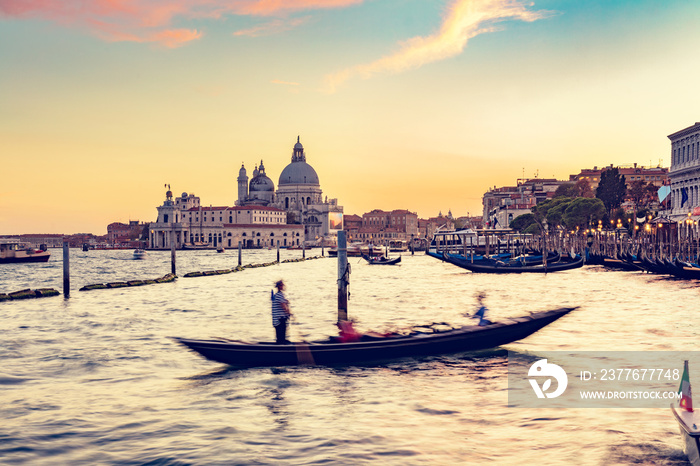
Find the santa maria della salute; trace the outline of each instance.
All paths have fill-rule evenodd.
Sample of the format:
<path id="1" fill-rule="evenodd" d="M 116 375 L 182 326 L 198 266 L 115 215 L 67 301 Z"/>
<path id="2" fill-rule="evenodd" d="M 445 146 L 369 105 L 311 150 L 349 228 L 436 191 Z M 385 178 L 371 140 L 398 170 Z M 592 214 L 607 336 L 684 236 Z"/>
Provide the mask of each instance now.
<path id="1" fill-rule="evenodd" d="M 239 240 L 244 248 L 257 248 L 279 246 L 284 247 L 319 244 L 322 240 L 327 244 L 334 244 L 337 232 L 343 228 L 343 209 L 335 199 L 324 198 L 316 171 L 307 161 L 303 146 L 297 136 L 290 163 L 281 171 L 275 191 L 274 181 L 267 175 L 263 160 L 253 169 L 250 180 L 244 163 L 240 168 L 237 179 L 237 199 L 233 207 L 203 207 L 198 196 L 184 192 L 180 197 L 174 197 L 169 185 L 164 204 L 158 207 L 158 218 L 156 223 L 151 224 L 148 247 L 170 249 L 172 240 L 177 248 L 238 247 Z"/>

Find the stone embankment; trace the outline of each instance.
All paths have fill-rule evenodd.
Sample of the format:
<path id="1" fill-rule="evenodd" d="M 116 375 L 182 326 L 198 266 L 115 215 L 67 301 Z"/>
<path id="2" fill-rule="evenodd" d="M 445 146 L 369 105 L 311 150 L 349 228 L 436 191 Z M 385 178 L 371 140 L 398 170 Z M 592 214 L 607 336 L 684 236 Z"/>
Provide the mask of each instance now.
<path id="1" fill-rule="evenodd" d="M 174 274 L 171 273 L 156 279 L 137 280 L 133 280 L 122 282 L 114 282 L 99 284 L 93 284 L 84 286 L 78 290 L 80 291 L 86 291 L 100 289 L 108 289 L 130 287 L 140 286 L 161 283 L 167 283 L 172 282 L 178 277 Z"/>
<path id="2" fill-rule="evenodd" d="M 49 288 L 42 288 L 40 289 L 34 289 L 36 290 L 26 289 L 9 293 L 0 293 L 0 302 L 4 301 L 13 300 L 29 299 L 43 297 L 56 296 L 60 294 L 57 290 Z"/>
<path id="3" fill-rule="evenodd" d="M 184 275 L 185 278 L 208 276 L 218 275 L 239 272 L 249 268 L 255 268 L 271 266 L 278 264 L 277 260 L 272 262 L 257 264 L 250 264 L 242 266 L 238 266 L 232 269 L 228 269 L 208 271 L 191 272 Z M 300 262 L 307 260 L 319 259 L 323 256 L 316 256 L 314 257 L 282 260 L 281 263 Z"/>
<path id="4" fill-rule="evenodd" d="M 79 291 L 133 287 L 161 283 L 167 283 L 175 281 L 177 276 L 171 273 L 157 279 L 135 280 L 85 285 Z M 57 290 L 48 288 L 43 288 L 34 290 L 28 289 L 18 291 L 10 293 L 0 293 L 0 302 L 4 301 L 56 296 L 60 294 Z M 278 264 L 278 261 L 256 264 L 240 265 L 232 269 L 228 269 L 187 273 L 183 277 L 195 277 L 219 275 L 238 272 L 251 268 L 257 268 L 270 266 Z M 281 263 L 302 262 L 306 260 L 311 260 L 323 258 L 323 256 L 313 256 L 315 257 L 282 260 Z"/>

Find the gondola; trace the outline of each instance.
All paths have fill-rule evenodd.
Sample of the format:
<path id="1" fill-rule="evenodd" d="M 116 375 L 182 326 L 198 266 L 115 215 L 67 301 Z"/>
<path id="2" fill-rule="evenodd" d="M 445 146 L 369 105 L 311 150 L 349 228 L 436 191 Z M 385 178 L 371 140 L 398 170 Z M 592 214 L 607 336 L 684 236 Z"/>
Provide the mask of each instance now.
<path id="1" fill-rule="evenodd" d="M 513 258 L 510 253 L 485 256 L 481 255 L 473 256 L 464 256 L 463 254 L 445 253 L 449 258 L 453 258 L 470 261 L 470 263 L 477 262 L 481 265 L 517 266 L 529 266 L 542 264 L 544 256 L 542 254 L 534 255 L 521 255 Z M 555 251 L 548 252 L 547 261 L 549 263 L 559 261 L 561 257 L 559 253 Z M 441 260 L 446 260 L 443 256 Z"/>
<path id="2" fill-rule="evenodd" d="M 383 256 L 378 258 L 373 258 L 367 255 L 361 255 L 369 264 L 376 265 L 393 265 L 397 264 L 401 262 L 401 256 L 391 259 L 389 259 Z"/>
<path id="3" fill-rule="evenodd" d="M 241 367 L 310 365 L 355 365 L 407 357 L 422 356 L 489 349 L 523 339 L 576 309 L 567 307 L 548 311 L 544 311 L 483 326 L 473 325 L 436 333 L 416 333 L 383 337 L 364 336 L 360 341 L 341 343 L 333 339 L 317 342 L 305 342 L 280 345 L 269 343 L 249 343 L 222 339 L 208 340 L 199 340 L 183 338 L 175 338 L 174 340 L 208 359 L 233 366 Z"/>
<path id="4" fill-rule="evenodd" d="M 551 273 L 559 271 L 569 270 L 579 268 L 583 266 L 583 256 L 578 256 L 570 261 L 563 261 L 548 263 L 544 265 L 517 266 L 513 265 L 489 265 L 473 263 L 467 260 L 460 259 L 453 257 L 446 257 L 445 261 L 457 266 L 471 271 L 477 273 L 494 273 L 498 274 L 515 273 Z"/>
<path id="5" fill-rule="evenodd" d="M 700 279 L 700 268 L 688 262 L 683 261 L 679 259 L 676 259 L 672 262 L 668 261 L 673 265 L 673 268 L 669 267 L 670 272 L 675 276 L 680 278 L 689 279 Z"/>

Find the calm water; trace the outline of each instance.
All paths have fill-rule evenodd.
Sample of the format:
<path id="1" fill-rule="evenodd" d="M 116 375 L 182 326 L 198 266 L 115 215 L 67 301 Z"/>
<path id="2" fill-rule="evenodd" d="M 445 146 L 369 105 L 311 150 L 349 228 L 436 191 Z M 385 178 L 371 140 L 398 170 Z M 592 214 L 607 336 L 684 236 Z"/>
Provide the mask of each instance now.
<path id="1" fill-rule="evenodd" d="M 206 360 L 175 344 L 169 337 L 223 337 L 270 341 L 273 337 L 268 299 L 275 280 L 285 278 L 296 319 L 290 330 L 292 340 L 321 338 L 336 332 L 337 262 L 328 258 L 254 269 L 227 275 L 179 279 L 174 283 L 132 288 L 78 292 L 85 284 L 160 277 L 170 271 L 170 252 L 150 252 L 147 261 L 131 260 L 132 251 L 71 251 L 72 296 L 0 303 L 0 464 L 171 464 L 175 465 L 282 464 L 603 464 L 687 465 L 676 424 L 668 409 L 507 409 L 507 358 L 501 351 L 399 361 L 382 366 L 337 368 L 307 367 L 234 370 Z M 581 350 L 697 351 L 699 347 L 698 283 L 636 273 L 612 272 L 596 266 L 544 276 L 493 276 L 473 274 L 423 255 L 404 255 L 401 267 L 374 267 L 351 258 L 349 313 L 360 328 L 381 330 L 435 322 L 467 323 L 463 313 L 475 311 L 475 292 L 485 290 L 492 320 L 571 304 L 582 308 L 523 341 L 505 347 L 517 351 Z M 0 292 L 62 285 L 62 252 L 55 249 L 48 264 L 0 266 Z M 178 251 L 178 274 L 236 266 L 237 252 Z M 276 251 L 244 251 L 244 264 L 274 261 Z M 301 256 L 301 251 L 283 251 L 283 259 Z"/>

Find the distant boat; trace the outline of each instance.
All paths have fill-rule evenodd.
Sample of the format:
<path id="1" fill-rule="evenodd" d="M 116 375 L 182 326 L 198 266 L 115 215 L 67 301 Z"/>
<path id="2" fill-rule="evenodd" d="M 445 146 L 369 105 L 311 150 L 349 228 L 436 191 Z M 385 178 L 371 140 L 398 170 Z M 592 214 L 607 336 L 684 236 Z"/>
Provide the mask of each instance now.
<path id="1" fill-rule="evenodd" d="M 145 259 L 146 257 L 146 251 L 143 249 L 135 249 L 133 253 L 133 258 L 136 259 Z"/>
<path id="2" fill-rule="evenodd" d="M 214 249 L 214 247 L 208 243 L 204 242 L 196 242 L 192 243 L 184 243 L 182 247 L 182 249 L 187 250 L 203 250 Z"/>
<path id="3" fill-rule="evenodd" d="M 348 257 L 360 257 L 363 255 L 373 256 L 377 253 L 382 253 L 382 248 L 375 245 L 357 242 L 347 244 L 346 251 Z M 328 254 L 332 257 L 337 256 L 337 246 L 328 250 Z"/>
<path id="4" fill-rule="evenodd" d="M 365 259 L 369 264 L 376 265 L 393 265 L 397 264 L 401 262 L 401 256 L 396 257 L 391 259 L 383 256 L 379 257 L 371 257 L 367 255 L 362 255 L 363 259 Z"/>
<path id="5" fill-rule="evenodd" d="M 0 263 L 20 263 L 41 262 L 45 262 L 49 260 L 50 254 L 47 250 L 34 248 L 28 243 L 17 241 L 5 240 L 0 243 Z"/>
<path id="6" fill-rule="evenodd" d="M 219 246 L 217 249 L 217 253 L 221 253 L 225 252 L 225 248 L 223 246 Z"/>
<path id="7" fill-rule="evenodd" d="M 407 241 L 403 240 L 391 240 L 388 247 L 390 252 L 406 252 L 409 250 L 409 246 Z"/>

